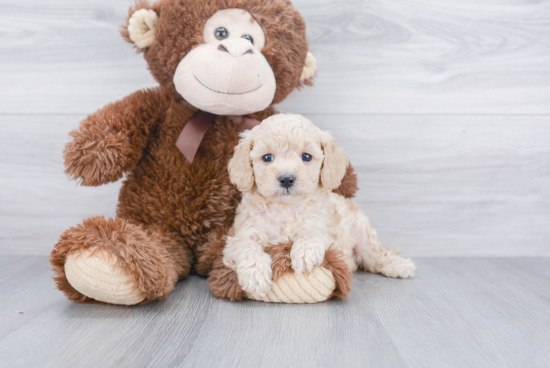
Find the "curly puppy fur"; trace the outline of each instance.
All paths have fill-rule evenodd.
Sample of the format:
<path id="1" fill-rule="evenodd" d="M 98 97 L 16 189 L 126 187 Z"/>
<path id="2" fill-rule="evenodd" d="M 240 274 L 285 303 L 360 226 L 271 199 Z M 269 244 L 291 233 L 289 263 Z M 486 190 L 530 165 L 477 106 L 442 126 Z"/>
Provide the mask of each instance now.
<path id="1" fill-rule="evenodd" d="M 351 273 L 359 267 L 374 273 L 381 273 L 386 276 L 406 278 L 413 275 L 415 267 L 411 259 L 404 259 L 396 255 L 396 251 L 382 247 L 368 221 L 358 205 L 332 191 L 339 186 L 348 166 L 348 160 L 337 141 L 327 133 L 320 130 L 302 116 L 278 114 L 267 119 L 258 126 L 242 134 L 242 138 L 228 167 L 231 180 L 244 194 L 224 250 L 224 264 L 235 271 L 240 285 L 244 291 L 256 296 L 266 296 L 276 276 L 273 265 L 287 267 L 289 258 L 281 257 L 274 259 L 267 250 L 275 244 L 290 244 L 290 266 L 296 273 L 311 272 L 315 266 L 321 265 L 329 248 L 339 251 L 343 255 L 337 259 L 346 264 Z M 291 177 L 290 183 L 283 179 Z"/>
<path id="2" fill-rule="evenodd" d="M 68 255 L 93 246 L 115 256 L 128 270 L 147 297 L 146 301 L 162 299 L 169 293 L 177 279 L 185 277 L 193 267 L 204 276 L 210 272 L 219 252 L 219 240 L 231 226 L 242 195 L 229 180 L 227 166 L 238 140 L 238 128 L 224 116 L 219 116 L 207 132 L 192 163 L 188 162 L 175 145 L 180 132 L 197 110 L 183 99 L 175 90 L 173 79 L 177 65 L 188 52 L 203 41 L 202 31 L 205 23 L 216 11 L 229 8 L 240 8 L 248 11 L 260 24 L 265 33 L 267 42 L 262 52 L 273 70 L 277 84 L 274 103 L 280 102 L 302 84 L 300 77 L 308 49 L 304 20 L 288 0 L 162 0 L 152 4 L 139 0 L 130 11 L 130 16 L 136 9 L 151 9 L 160 14 L 154 44 L 141 50 L 159 87 L 136 92 L 88 116 L 71 135 L 73 139 L 64 150 L 66 173 L 86 186 L 97 186 L 125 178 L 119 197 L 116 219 L 91 218 L 65 232 L 52 251 L 51 258 L 57 284 L 69 299 L 81 302 L 94 302 L 71 287 L 65 276 L 64 265 Z M 341 192 L 351 196 L 355 192 L 356 178 L 351 171 Z M 250 116 L 261 121 L 274 114 L 276 110 L 271 106 Z M 121 34 L 131 42 L 125 25 Z"/>

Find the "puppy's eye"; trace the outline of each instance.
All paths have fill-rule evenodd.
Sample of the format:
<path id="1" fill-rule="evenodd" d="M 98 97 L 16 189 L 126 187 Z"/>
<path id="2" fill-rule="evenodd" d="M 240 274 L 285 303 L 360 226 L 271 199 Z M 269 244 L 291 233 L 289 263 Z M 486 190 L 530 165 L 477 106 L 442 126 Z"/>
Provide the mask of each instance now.
<path id="1" fill-rule="evenodd" d="M 216 29 L 215 33 L 215 37 L 219 40 L 221 40 L 227 38 L 229 33 L 228 33 L 227 29 L 223 27 L 220 27 Z"/>
<path id="2" fill-rule="evenodd" d="M 247 34 L 245 34 L 241 36 L 242 38 L 247 40 L 253 44 L 254 44 L 253 38 L 249 35 Z"/>
<path id="3" fill-rule="evenodd" d="M 274 158 L 272 154 L 267 154 L 262 157 L 262 160 L 267 163 L 273 161 Z"/>
<path id="4" fill-rule="evenodd" d="M 307 153 L 303 153 L 302 155 L 302 159 L 304 162 L 308 162 L 312 160 L 312 156 L 311 155 Z"/>

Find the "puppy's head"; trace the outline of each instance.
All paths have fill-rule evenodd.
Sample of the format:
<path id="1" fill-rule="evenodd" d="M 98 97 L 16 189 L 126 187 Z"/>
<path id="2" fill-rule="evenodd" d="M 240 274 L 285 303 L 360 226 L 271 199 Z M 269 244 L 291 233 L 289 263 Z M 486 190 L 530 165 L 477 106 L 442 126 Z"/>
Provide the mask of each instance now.
<path id="1" fill-rule="evenodd" d="M 332 136 L 316 127 L 308 120 L 302 116 L 290 114 L 279 114 L 266 119 L 258 126 L 242 134 L 240 142 L 235 149 L 235 153 L 228 166 L 231 181 L 235 184 L 240 191 L 247 192 L 255 189 L 266 198 L 285 201 L 300 196 L 306 196 L 316 191 L 319 186 L 332 190 L 339 186 L 349 164 L 348 160 L 338 143 Z"/>

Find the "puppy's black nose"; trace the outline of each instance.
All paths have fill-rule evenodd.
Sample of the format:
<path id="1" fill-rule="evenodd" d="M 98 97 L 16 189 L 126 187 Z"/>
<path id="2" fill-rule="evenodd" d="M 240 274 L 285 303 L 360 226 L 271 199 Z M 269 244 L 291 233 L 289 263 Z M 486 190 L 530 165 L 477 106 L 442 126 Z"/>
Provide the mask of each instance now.
<path id="1" fill-rule="evenodd" d="M 287 189 L 288 189 L 293 186 L 293 185 L 295 181 L 295 176 L 293 175 L 283 175 L 278 178 L 281 186 Z"/>

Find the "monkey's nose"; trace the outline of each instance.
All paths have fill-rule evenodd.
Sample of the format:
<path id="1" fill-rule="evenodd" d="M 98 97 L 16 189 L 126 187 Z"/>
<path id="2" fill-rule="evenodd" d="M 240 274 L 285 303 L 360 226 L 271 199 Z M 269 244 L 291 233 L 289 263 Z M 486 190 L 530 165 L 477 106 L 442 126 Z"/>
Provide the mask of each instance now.
<path id="1" fill-rule="evenodd" d="M 279 180 L 280 185 L 286 189 L 288 189 L 293 186 L 293 185 L 295 181 L 295 176 L 293 175 L 283 175 L 278 178 Z"/>
<path id="2" fill-rule="evenodd" d="M 228 46 L 223 44 L 218 45 L 218 50 L 228 53 L 234 57 L 238 57 L 242 56 L 246 54 L 253 54 L 253 50 L 247 46 L 244 50 L 242 47 L 238 47 L 241 45 L 232 45 L 235 47 L 228 48 Z M 249 41 L 244 41 L 247 42 Z"/>

